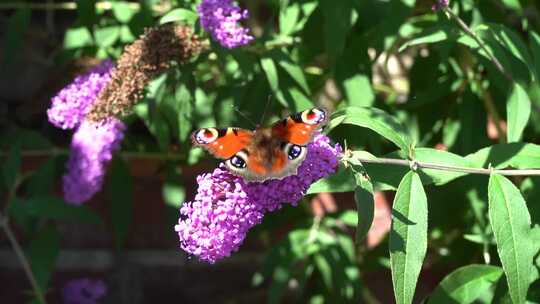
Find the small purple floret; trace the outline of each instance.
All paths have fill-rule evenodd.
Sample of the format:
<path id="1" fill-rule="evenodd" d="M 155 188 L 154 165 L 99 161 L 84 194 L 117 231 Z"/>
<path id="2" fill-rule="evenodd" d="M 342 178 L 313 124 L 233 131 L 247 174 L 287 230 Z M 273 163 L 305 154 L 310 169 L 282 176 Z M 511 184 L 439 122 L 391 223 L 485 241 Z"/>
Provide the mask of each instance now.
<path id="1" fill-rule="evenodd" d="M 237 6 L 233 4 L 231 0 L 202 0 L 201 4 L 198 7 L 198 11 L 202 27 L 211 34 L 213 38 L 219 42 L 223 46 L 227 48 L 235 48 L 249 43 L 254 38 L 249 34 L 249 30 L 239 25 L 240 21 L 248 18 L 249 14 L 247 10 L 243 10 Z"/>
<path id="2" fill-rule="evenodd" d="M 265 213 L 281 208 L 284 203 L 296 204 L 303 196 L 312 183 L 335 172 L 338 165 L 338 157 L 343 152 L 339 145 L 332 146 L 329 138 L 323 135 L 317 135 L 308 146 L 308 153 L 306 158 L 300 166 L 296 175 L 289 176 L 280 180 L 271 180 L 260 183 L 246 183 L 243 179 L 228 172 L 222 164 L 211 173 L 200 175 L 197 179 L 199 186 L 195 199 L 191 202 L 184 203 L 180 209 L 180 221 L 175 227 L 180 239 L 180 245 L 182 249 L 204 261 L 214 263 L 218 260 L 228 256 L 239 248 L 250 229 L 261 222 Z"/>
<path id="3" fill-rule="evenodd" d="M 75 204 L 81 204 L 89 199 L 97 192 L 101 189 L 106 170 L 106 165 L 112 158 L 113 153 L 120 148 L 120 144 L 126 126 L 116 118 L 112 118 L 105 122 L 97 124 L 84 120 L 72 137 L 70 157 L 67 166 L 67 172 L 63 178 L 64 197 L 66 201 Z"/>
<path id="4" fill-rule="evenodd" d="M 110 72 L 114 65 L 111 60 L 105 60 L 86 74 L 78 76 L 68 85 L 61 90 L 56 96 L 52 98 L 52 102 L 51 106 L 47 111 L 49 122 L 59 128 L 66 129 L 72 129 L 77 127 L 83 120 L 88 111 L 98 95 L 110 79 Z"/>
<path id="5" fill-rule="evenodd" d="M 63 294 L 64 304 L 94 304 L 101 303 L 97 301 L 105 295 L 107 291 L 107 287 L 104 281 L 98 279 L 94 280 L 86 278 L 76 279 L 72 280 L 65 284 L 63 290 Z"/>
<path id="6" fill-rule="evenodd" d="M 449 5 L 449 0 L 436 0 L 436 3 L 432 5 L 432 9 L 433 11 L 437 11 L 441 10 Z"/>

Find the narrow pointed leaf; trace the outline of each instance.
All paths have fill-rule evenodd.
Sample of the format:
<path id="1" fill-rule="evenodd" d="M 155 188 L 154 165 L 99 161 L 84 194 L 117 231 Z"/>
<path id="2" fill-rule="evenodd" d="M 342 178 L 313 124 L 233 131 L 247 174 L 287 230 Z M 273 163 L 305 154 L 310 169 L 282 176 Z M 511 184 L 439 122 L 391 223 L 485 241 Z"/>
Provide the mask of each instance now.
<path id="1" fill-rule="evenodd" d="M 526 203 L 517 187 L 508 179 L 498 174 L 494 174 L 490 176 L 488 188 L 489 204 L 489 218 L 497 246 L 497 250 L 508 282 L 509 293 L 514 303 L 525 303 L 529 285 L 534 252 L 532 246 L 532 241 L 529 235 L 531 228 L 531 218 L 527 208 Z"/>
<path id="2" fill-rule="evenodd" d="M 514 84 L 513 90 L 507 102 L 507 113 L 508 127 L 507 138 L 508 142 L 515 142 L 520 140 L 523 132 L 529 120 L 531 112 L 531 103 L 529 97 L 524 89 L 518 84 Z"/>
<path id="3" fill-rule="evenodd" d="M 261 59 L 261 66 L 264 71 L 271 89 L 275 92 L 279 90 L 279 80 L 278 71 L 275 63 L 273 59 L 268 57 L 266 57 Z"/>
<path id="4" fill-rule="evenodd" d="M 412 303 L 418 278 L 427 249 L 427 223 L 428 219 L 427 200 L 420 178 L 417 173 L 410 171 L 402 180 L 399 186 L 394 200 L 392 214 L 392 224 L 389 241 L 392 278 L 396 303 Z"/>
<path id="5" fill-rule="evenodd" d="M 356 234 L 356 241 L 359 242 L 364 239 L 372 225 L 374 216 L 374 212 L 375 206 L 373 194 L 373 186 L 367 174 L 363 174 L 360 172 L 355 172 L 354 174 L 357 187 L 355 188 L 354 195 L 355 200 L 358 214 L 358 220 Z"/>

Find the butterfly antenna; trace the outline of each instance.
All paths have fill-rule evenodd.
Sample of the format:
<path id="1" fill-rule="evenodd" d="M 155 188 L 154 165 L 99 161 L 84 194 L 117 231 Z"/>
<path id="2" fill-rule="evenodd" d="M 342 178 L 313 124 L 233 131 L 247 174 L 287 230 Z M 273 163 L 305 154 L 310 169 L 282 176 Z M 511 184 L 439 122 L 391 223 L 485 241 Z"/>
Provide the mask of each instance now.
<path id="1" fill-rule="evenodd" d="M 272 99 L 272 94 L 269 94 L 266 104 L 264 109 L 263 114 L 261 118 L 259 126 L 263 124 L 266 116 L 269 105 Z"/>
<path id="2" fill-rule="evenodd" d="M 233 106 L 233 108 L 235 111 L 236 112 L 240 115 L 250 123 L 256 128 L 259 126 L 253 122 L 248 116 L 241 111 L 239 109 L 237 106 Z"/>

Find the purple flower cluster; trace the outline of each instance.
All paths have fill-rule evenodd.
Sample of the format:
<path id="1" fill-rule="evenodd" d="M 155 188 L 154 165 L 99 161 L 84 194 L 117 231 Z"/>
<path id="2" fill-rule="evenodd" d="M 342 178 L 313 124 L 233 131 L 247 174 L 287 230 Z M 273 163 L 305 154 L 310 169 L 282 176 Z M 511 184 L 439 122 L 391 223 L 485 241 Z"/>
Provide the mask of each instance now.
<path id="1" fill-rule="evenodd" d="M 107 287 L 105 283 L 101 280 L 94 280 L 86 278 L 76 279 L 72 280 L 65 284 L 63 291 L 63 298 L 65 304 L 97 304 L 99 299 L 105 295 L 107 291 Z"/>
<path id="2" fill-rule="evenodd" d="M 253 36 L 249 35 L 249 30 L 238 24 L 241 20 L 248 18 L 248 11 L 244 10 L 233 4 L 231 0 L 202 0 L 201 4 L 198 7 L 198 11 L 202 27 L 211 34 L 213 38 L 219 42 L 223 46 L 227 48 L 233 48 L 248 44 L 253 38 Z"/>
<path id="3" fill-rule="evenodd" d="M 49 122 L 61 129 L 72 129 L 78 126 L 82 121 L 92 105 L 99 93 L 104 87 L 110 79 L 110 71 L 113 67 L 113 63 L 109 60 L 105 60 L 86 74 L 76 77 L 73 82 L 61 90 L 56 96 L 52 98 L 52 102 L 51 107 L 47 111 Z"/>
<path id="4" fill-rule="evenodd" d="M 95 123 L 85 120 L 85 116 L 100 93 L 105 87 L 110 79 L 111 71 L 114 65 L 111 60 L 106 60 L 86 74 L 76 77 L 74 81 L 59 92 L 52 100 L 52 104 L 47 113 L 50 122 L 57 127 L 64 129 L 77 128 L 72 138 L 70 158 L 67 164 L 67 172 L 63 178 L 64 197 L 66 201 L 76 204 L 80 204 L 89 199 L 100 190 L 103 183 L 107 163 L 111 160 L 113 152 L 119 149 L 125 127 L 123 123 L 114 117 L 100 123 Z"/>
<path id="5" fill-rule="evenodd" d="M 438 11 L 446 7 L 448 7 L 449 3 L 449 0 L 436 0 L 436 3 L 432 5 L 432 10 L 434 11 Z"/>
<path id="6" fill-rule="evenodd" d="M 101 189 L 106 171 L 106 166 L 112 158 L 113 153 L 120 148 L 120 143 L 123 138 L 125 126 L 122 122 L 114 118 L 112 118 L 102 123 L 95 123 L 85 120 L 81 124 L 72 137 L 70 156 L 67 165 L 68 171 L 63 178 L 63 182 L 64 198 L 69 202 L 76 204 L 80 204 L 88 200 L 97 192 Z"/>
<path id="7" fill-rule="evenodd" d="M 308 153 L 306 158 L 300 166 L 296 175 L 289 176 L 280 180 L 271 180 L 260 183 L 247 183 L 240 177 L 231 174 L 221 165 L 211 173 L 200 175 L 197 179 L 199 186 L 194 201 L 184 203 L 180 209 L 180 219 L 175 228 L 179 236 L 181 248 L 205 261 L 213 263 L 222 258 L 228 256 L 239 248 L 250 228 L 260 223 L 265 213 L 279 208 L 285 203 L 296 204 L 303 196 L 312 183 L 335 172 L 338 165 L 338 156 L 343 152 L 339 145 L 332 146 L 328 137 L 318 134 L 308 146 Z"/>

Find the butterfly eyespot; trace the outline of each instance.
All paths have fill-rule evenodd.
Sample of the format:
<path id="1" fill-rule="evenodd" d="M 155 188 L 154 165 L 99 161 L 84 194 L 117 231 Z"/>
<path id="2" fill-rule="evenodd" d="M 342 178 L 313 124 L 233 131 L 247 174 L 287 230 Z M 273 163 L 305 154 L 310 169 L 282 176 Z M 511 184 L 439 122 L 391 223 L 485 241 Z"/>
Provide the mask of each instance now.
<path id="1" fill-rule="evenodd" d="M 292 145 L 289 147 L 288 154 L 287 152 L 289 160 L 293 160 L 297 158 L 301 155 L 302 151 L 302 147 L 297 145 Z"/>
<path id="2" fill-rule="evenodd" d="M 204 128 L 206 129 L 201 129 L 195 133 L 195 139 L 197 143 L 202 144 L 207 144 L 211 143 L 217 139 L 219 134 L 217 130 L 212 128 Z"/>
<path id="3" fill-rule="evenodd" d="M 229 161 L 231 165 L 237 168 L 245 168 L 246 166 L 246 162 L 240 157 L 236 155 L 231 158 L 230 159 Z"/>
<path id="4" fill-rule="evenodd" d="M 305 123 L 314 125 L 319 124 L 325 120 L 326 118 L 326 112 L 317 108 L 312 108 L 314 109 L 307 110 L 303 112 L 302 111 L 301 117 L 303 122 Z"/>

